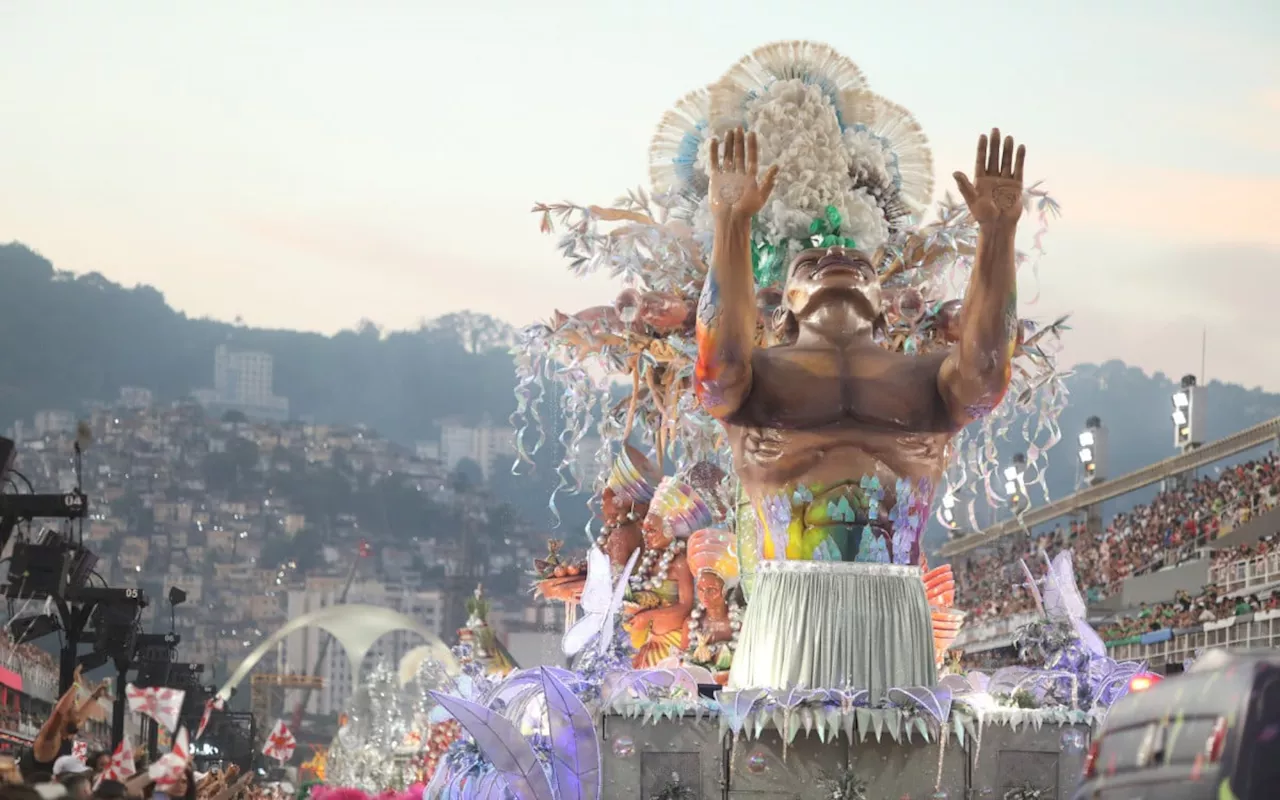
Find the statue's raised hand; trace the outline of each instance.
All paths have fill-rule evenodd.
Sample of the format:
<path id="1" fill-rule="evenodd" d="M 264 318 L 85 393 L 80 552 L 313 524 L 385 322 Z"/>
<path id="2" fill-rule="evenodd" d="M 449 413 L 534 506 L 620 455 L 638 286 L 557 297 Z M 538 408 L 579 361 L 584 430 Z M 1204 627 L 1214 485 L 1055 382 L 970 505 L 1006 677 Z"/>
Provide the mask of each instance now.
<path id="1" fill-rule="evenodd" d="M 962 172 L 953 173 L 959 190 L 975 220 L 982 226 L 997 225 L 1015 226 L 1023 210 L 1023 175 L 1025 146 L 1015 146 L 1013 137 L 1005 137 L 1002 145 L 999 129 L 993 129 L 989 138 L 985 135 L 981 136 L 978 143 L 975 171 L 972 183 Z"/>
<path id="2" fill-rule="evenodd" d="M 747 134 L 740 128 L 729 133 L 723 144 L 713 138 L 710 144 L 711 171 L 709 193 L 711 211 L 716 218 L 739 217 L 749 218 L 760 211 L 773 189 L 777 173 L 777 165 L 769 167 L 762 179 L 758 179 L 758 146 L 755 133 Z"/>

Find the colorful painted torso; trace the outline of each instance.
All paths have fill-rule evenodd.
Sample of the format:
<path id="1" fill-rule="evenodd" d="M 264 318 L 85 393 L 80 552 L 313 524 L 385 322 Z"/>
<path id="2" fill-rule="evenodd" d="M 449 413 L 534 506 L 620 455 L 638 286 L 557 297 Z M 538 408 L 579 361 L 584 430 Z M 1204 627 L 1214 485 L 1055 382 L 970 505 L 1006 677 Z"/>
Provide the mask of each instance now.
<path id="1" fill-rule="evenodd" d="M 892 485 L 882 485 L 878 477 L 868 476 L 859 480 L 826 485 L 819 484 L 791 486 L 748 499 L 755 520 L 753 542 L 739 542 L 740 548 L 748 545 L 757 559 L 849 561 L 916 565 L 920 563 L 920 538 L 925 527 L 934 492 L 934 483 L 927 479 L 897 479 Z"/>

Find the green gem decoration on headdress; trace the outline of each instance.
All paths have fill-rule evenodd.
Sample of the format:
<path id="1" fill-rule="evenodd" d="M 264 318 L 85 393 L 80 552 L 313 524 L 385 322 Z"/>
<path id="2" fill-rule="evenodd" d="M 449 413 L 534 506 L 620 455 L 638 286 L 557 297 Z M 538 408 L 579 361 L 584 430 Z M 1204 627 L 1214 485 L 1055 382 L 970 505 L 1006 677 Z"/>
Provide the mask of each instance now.
<path id="1" fill-rule="evenodd" d="M 842 217 L 837 209 L 833 206 L 827 206 L 824 216 L 817 218 L 809 226 L 810 240 L 810 247 L 843 247 L 856 250 L 856 243 L 853 239 L 841 235 Z"/>
<path id="2" fill-rule="evenodd" d="M 761 240 L 752 251 L 753 259 L 753 271 L 757 287 L 762 288 L 771 287 L 782 283 L 785 276 L 785 264 L 788 240 L 784 239 L 776 246 Z"/>
<path id="3" fill-rule="evenodd" d="M 763 240 L 759 241 L 753 251 L 753 271 L 757 287 L 762 288 L 776 286 L 784 282 L 786 275 L 787 259 L 792 239 L 784 238 L 775 244 Z M 803 243 L 803 248 L 818 247 L 827 248 L 840 246 L 855 250 L 857 245 L 854 239 L 842 235 L 841 230 L 843 219 L 836 206 L 828 206 L 823 215 L 814 219 L 809 226 L 809 239 Z"/>

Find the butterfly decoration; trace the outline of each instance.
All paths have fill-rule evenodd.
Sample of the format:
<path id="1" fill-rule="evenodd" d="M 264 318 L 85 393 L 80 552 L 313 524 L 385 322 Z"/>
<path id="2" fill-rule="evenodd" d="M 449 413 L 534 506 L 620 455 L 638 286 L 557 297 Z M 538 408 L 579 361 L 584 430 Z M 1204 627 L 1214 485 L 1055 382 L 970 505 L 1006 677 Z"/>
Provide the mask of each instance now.
<path id="1" fill-rule="evenodd" d="M 1069 622 L 1084 646 L 1095 656 L 1106 656 L 1106 648 L 1100 637 L 1087 621 L 1087 606 L 1078 588 L 1074 571 L 1072 551 L 1064 550 L 1051 561 L 1044 557 L 1048 563 L 1048 570 L 1043 581 L 1043 594 L 1024 562 L 1022 569 L 1030 580 L 1028 585 L 1038 608 L 1051 620 Z"/>
<path id="2" fill-rule="evenodd" d="M 640 554 L 639 547 L 632 553 L 616 584 L 612 581 L 612 568 L 608 557 L 599 547 L 592 547 L 588 555 L 588 565 L 586 583 L 582 593 L 581 606 L 585 614 L 563 635 L 562 650 L 567 656 L 574 656 L 583 651 L 594 638 L 597 642 L 597 651 L 603 654 L 610 644 L 614 633 L 614 620 L 621 608 L 628 581 Z"/>
<path id="3" fill-rule="evenodd" d="M 429 692 L 468 734 L 487 763 L 487 768 L 475 770 L 476 762 L 468 767 L 445 761 L 423 793 L 424 798 L 489 798 L 513 797 L 522 800 L 598 800 L 602 797 L 600 740 L 592 715 L 582 701 L 558 676 L 563 670 L 541 668 L 517 674 L 519 681 L 538 679 L 544 703 L 550 749 L 546 769 L 529 740 L 512 721 L 489 706 L 440 692 Z"/>

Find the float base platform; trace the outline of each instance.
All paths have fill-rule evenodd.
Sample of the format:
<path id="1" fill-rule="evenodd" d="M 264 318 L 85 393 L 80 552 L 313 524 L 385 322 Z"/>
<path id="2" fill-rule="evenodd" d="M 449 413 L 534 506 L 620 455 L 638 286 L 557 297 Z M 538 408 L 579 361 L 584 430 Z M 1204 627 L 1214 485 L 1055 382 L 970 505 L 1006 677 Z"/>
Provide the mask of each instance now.
<path id="1" fill-rule="evenodd" d="M 676 774 L 689 800 L 830 800 L 832 793 L 826 781 L 850 770 L 866 788 L 866 800 L 926 800 L 937 797 L 952 800 L 1000 800 L 1011 790 L 1030 786 L 1042 790 L 1044 800 L 1068 800 L 1080 779 L 1090 730 L 1087 724 L 1026 726 L 1016 729 L 1000 724 L 984 725 L 979 742 L 967 741 L 963 747 L 951 736 L 940 751 L 939 741 L 893 742 L 887 737 L 850 743 L 843 733 L 823 743 L 815 734 L 797 736 L 784 753 L 781 739 L 771 727 L 755 739 L 722 740 L 717 719 L 688 717 L 647 722 L 626 716 L 606 715 L 601 726 L 604 796 L 614 800 L 650 800 L 659 795 Z"/>

